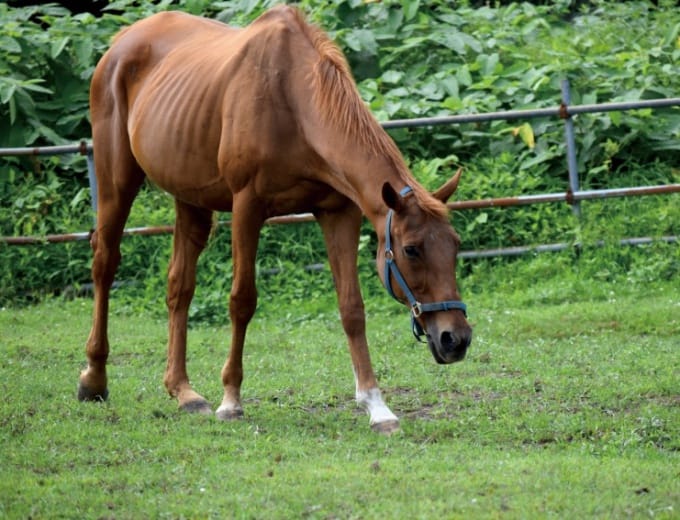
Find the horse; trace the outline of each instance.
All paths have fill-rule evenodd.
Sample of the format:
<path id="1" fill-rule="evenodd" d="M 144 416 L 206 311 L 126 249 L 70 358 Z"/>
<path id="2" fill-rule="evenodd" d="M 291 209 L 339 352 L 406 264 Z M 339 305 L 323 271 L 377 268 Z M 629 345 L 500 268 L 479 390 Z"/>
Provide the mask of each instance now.
<path id="1" fill-rule="evenodd" d="M 371 363 L 365 330 L 365 312 L 356 269 L 361 220 L 365 216 L 378 233 L 377 272 L 390 294 L 411 308 L 414 331 L 424 336 L 437 363 L 450 363 L 463 359 L 473 334 L 456 286 L 456 258 L 460 240 L 449 221 L 445 202 L 457 188 L 460 171 L 432 194 L 415 181 L 398 148 L 361 100 L 345 56 L 325 32 L 307 21 L 298 9 L 284 4 L 270 9 L 245 28 L 235 28 L 213 20 L 173 11 L 157 13 L 121 30 L 95 68 L 90 87 L 90 105 L 98 197 L 97 223 L 91 237 L 94 295 L 92 324 L 86 345 L 87 366 L 80 373 L 77 396 L 81 401 L 102 401 L 108 397 L 106 365 L 109 352 L 107 329 L 110 290 L 121 258 L 120 241 L 134 199 L 145 178 L 174 197 L 176 216 L 166 298 L 169 334 L 164 386 L 183 411 L 211 414 L 211 404 L 190 385 L 186 364 L 188 310 L 196 286 L 196 262 L 210 235 L 215 212 L 232 212 L 233 281 L 228 305 L 231 328 L 231 347 L 220 374 L 225 394 L 214 415 L 222 421 L 243 417 L 241 393 L 245 332 L 256 308 L 255 260 L 260 231 L 268 217 L 311 211 L 322 230 L 354 373 L 357 403 L 366 409 L 372 430 L 389 434 L 399 429 L 399 420 L 384 402 Z"/>

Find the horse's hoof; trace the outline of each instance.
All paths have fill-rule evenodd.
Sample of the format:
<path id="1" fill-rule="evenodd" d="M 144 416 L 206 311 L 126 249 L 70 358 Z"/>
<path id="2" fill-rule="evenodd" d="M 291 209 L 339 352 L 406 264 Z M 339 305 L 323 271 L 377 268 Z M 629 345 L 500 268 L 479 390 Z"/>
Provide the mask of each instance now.
<path id="1" fill-rule="evenodd" d="M 389 436 L 399 431 L 400 431 L 399 420 L 386 420 L 388 421 L 379 422 L 372 424 L 371 427 L 374 432 Z"/>
<path id="2" fill-rule="evenodd" d="M 215 413 L 217 420 L 228 421 L 242 419 L 244 415 L 242 408 L 227 408 L 219 407 Z"/>
<path id="3" fill-rule="evenodd" d="M 205 400 L 193 400 L 180 405 L 180 409 L 188 413 L 197 414 L 208 415 L 212 414 L 212 410 L 210 404 Z"/>
<path id="4" fill-rule="evenodd" d="M 102 391 L 94 391 L 86 387 L 81 384 L 78 385 L 77 397 L 79 401 L 83 401 L 102 402 L 107 400 L 109 393 L 107 387 Z"/>

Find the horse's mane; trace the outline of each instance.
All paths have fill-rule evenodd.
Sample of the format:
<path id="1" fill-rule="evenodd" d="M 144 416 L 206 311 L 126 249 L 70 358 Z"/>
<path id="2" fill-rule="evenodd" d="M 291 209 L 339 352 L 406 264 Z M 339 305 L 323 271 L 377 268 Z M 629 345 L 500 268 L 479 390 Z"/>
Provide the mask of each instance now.
<path id="1" fill-rule="evenodd" d="M 336 44 L 319 28 L 306 22 L 304 16 L 299 10 L 295 9 L 299 24 L 301 28 L 318 53 L 319 58 L 313 70 L 312 81 L 314 93 L 314 102 L 318 111 L 327 123 L 334 125 L 347 136 L 351 136 L 376 154 L 386 157 L 393 165 L 403 183 L 412 187 L 414 196 L 422 209 L 435 217 L 446 218 L 448 211 L 444 203 L 436 199 L 415 180 L 408 168 L 397 146 L 366 106 L 360 96 L 345 56 Z"/>

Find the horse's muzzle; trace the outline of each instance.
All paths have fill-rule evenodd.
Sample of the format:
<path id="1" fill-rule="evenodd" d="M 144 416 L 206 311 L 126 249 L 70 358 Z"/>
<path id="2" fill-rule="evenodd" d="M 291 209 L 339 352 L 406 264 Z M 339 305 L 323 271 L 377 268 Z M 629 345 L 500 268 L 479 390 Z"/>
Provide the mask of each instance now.
<path id="1" fill-rule="evenodd" d="M 438 330 L 433 330 L 433 335 L 427 334 L 427 342 L 433 356 L 437 363 L 442 364 L 448 364 L 460 361 L 464 359 L 472 338 L 472 332 L 471 327 L 467 326 L 453 331 L 447 330 L 440 333 Z"/>

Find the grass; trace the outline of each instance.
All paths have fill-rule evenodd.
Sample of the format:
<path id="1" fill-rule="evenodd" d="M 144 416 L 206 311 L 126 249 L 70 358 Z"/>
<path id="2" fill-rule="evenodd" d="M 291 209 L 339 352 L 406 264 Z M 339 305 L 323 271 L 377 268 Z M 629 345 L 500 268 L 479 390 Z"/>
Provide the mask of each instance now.
<path id="1" fill-rule="evenodd" d="M 0 518 L 435 518 L 677 518 L 680 514 L 680 387 L 680 294 L 677 278 L 641 285 L 582 280 L 567 265 L 562 276 L 526 284 L 501 284 L 493 291 L 466 291 L 475 333 L 472 350 L 464 363 L 441 368 L 410 336 L 406 312 L 380 295 L 368 298 L 369 334 L 374 364 L 389 405 L 402 419 L 402 432 L 387 439 L 370 431 L 367 418 L 353 403 L 353 380 L 344 338 L 334 307 L 325 299 L 280 309 L 265 301 L 250 330 L 245 360 L 245 420 L 231 423 L 179 413 L 161 385 L 165 360 L 166 322 L 115 301 L 111 324 L 110 401 L 104 404 L 79 403 L 74 399 L 78 372 L 83 363 L 91 303 L 88 299 L 52 300 L 30 308 L 1 310 L 0 407 Z M 190 331 L 189 367 L 194 386 L 216 405 L 221 398 L 219 371 L 226 355 L 229 328 L 203 325 Z M 512 268 L 487 271 L 501 279 L 518 274 L 527 263 L 517 263 Z M 533 263 L 563 263 L 564 256 L 545 255 Z M 468 280 L 480 279 L 482 273 L 474 271 Z"/>

